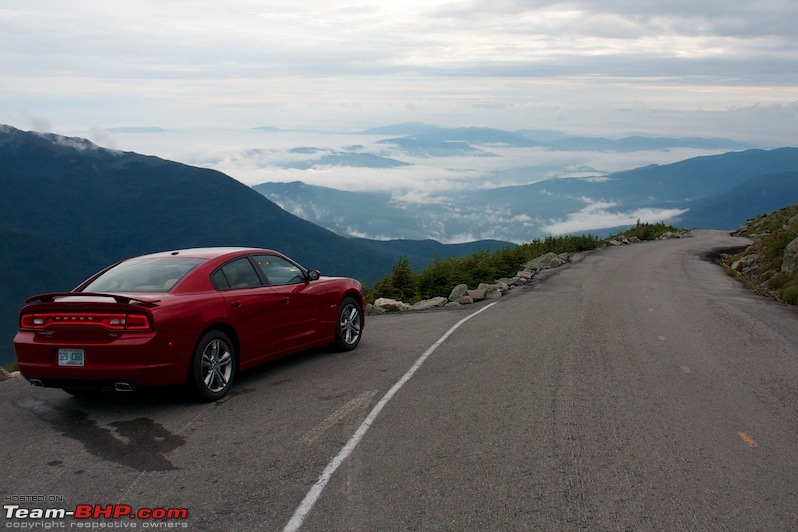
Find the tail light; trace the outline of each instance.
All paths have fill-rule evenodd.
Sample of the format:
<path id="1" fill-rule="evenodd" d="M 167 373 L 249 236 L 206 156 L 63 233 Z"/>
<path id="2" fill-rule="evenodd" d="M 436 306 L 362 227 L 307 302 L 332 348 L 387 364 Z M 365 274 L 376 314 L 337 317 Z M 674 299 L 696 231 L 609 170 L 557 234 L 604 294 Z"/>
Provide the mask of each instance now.
<path id="1" fill-rule="evenodd" d="M 90 312 L 50 312 L 46 313 L 23 313 L 20 318 L 20 329 L 39 330 L 56 326 L 88 326 L 101 327 L 116 331 L 142 331 L 151 329 L 152 325 L 148 315 L 139 313 L 112 313 Z"/>

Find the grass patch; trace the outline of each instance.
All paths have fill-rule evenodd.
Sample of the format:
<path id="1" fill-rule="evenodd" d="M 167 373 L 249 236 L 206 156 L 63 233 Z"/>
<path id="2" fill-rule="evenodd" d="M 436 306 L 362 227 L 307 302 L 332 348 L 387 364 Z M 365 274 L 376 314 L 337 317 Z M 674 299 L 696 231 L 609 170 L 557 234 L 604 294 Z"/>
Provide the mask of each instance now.
<path id="1" fill-rule="evenodd" d="M 4 368 L 7 372 L 11 373 L 19 370 L 18 366 L 16 362 L 14 362 L 4 366 Z"/>

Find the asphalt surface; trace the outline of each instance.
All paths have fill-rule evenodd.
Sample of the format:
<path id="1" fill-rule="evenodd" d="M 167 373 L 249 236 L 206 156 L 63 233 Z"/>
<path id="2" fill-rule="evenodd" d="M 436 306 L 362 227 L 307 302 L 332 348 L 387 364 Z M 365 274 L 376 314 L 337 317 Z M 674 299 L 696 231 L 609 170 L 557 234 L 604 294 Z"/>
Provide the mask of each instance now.
<path id="1" fill-rule="evenodd" d="M 453 332 L 390 399 L 327 484 L 301 524 L 304 530 L 798 530 L 798 311 L 758 297 L 702 257 L 709 250 L 741 244 L 724 233 L 698 232 L 691 238 L 604 249 L 552 273 L 534 287 L 515 290 Z M 20 378 L 0 383 L 0 500 L 26 508 L 73 508 L 78 505 L 125 504 L 135 508 L 188 508 L 188 519 L 172 523 L 194 530 L 282 530 L 316 481 L 378 402 L 445 332 L 480 306 L 369 318 L 361 347 L 346 354 L 320 349 L 240 374 L 238 384 L 228 398 L 210 405 L 193 405 L 172 391 L 92 400 L 74 398 L 60 391 L 32 388 Z M 0 526 L 10 528 L 33 520 L 7 519 L 4 508 Z M 49 502 L 12 502 L 33 494 Z M 152 521 L 119 520 L 116 525 L 143 525 Z"/>

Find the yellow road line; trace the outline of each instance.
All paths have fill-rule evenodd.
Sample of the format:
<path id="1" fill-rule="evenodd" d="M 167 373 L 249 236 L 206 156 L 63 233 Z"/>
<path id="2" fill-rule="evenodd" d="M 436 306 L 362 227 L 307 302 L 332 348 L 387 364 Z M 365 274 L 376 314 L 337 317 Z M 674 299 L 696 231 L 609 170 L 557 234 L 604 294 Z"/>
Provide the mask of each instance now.
<path id="1" fill-rule="evenodd" d="M 751 437 L 751 436 L 744 432 L 737 432 L 738 436 L 751 448 L 755 448 L 758 447 L 758 442 Z"/>

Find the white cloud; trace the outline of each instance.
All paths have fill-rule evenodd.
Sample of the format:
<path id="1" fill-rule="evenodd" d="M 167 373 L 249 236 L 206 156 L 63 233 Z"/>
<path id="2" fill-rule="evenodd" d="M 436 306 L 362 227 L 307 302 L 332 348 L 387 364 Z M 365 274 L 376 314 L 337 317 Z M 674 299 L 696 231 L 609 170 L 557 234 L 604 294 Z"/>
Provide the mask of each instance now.
<path id="1" fill-rule="evenodd" d="M 554 235 L 559 235 L 571 233 L 633 225 L 638 221 L 645 223 L 651 223 L 664 222 L 677 217 L 685 213 L 688 209 L 671 209 L 641 208 L 626 212 L 610 211 L 617 204 L 606 202 L 594 201 L 584 198 L 589 204 L 584 208 L 576 212 L 569 214 L 566 220 L 553 220 L 548 224 L 541 227 L 541 231 Z"/>
<path id="2" fill-rule="evenodd" d="M 735 0 L 640 2 L 631 1 L 421 0 L 364 4 L 315 0 L 302 1 L 157 2 L 153 0 L 66 3 L 54 0 L 7 0 L 0 15 L 0 110 L 0 121 L 13 124 L 26 123 L 19 110 L 48 116 L 59 133 L 92 126 L 243 127 L 262 125 L 311 128 L 350 129 L 413 120 L 453 125 L 483 125 L 507 129 L 533 127 L 606 134 L 648 130 L 662 134 L 723 135 L 746 139 L 765 138 L 782 145 L 795 139 L 796 123 L 776 114 L 774 122 L 768 119 L 768 106 L 790 106 L 798 99 L 798 71 L 794 68 L 798 42 L 793 22 L 798 16 L 798 4 L 789 0 L 754 3 Z"/>

